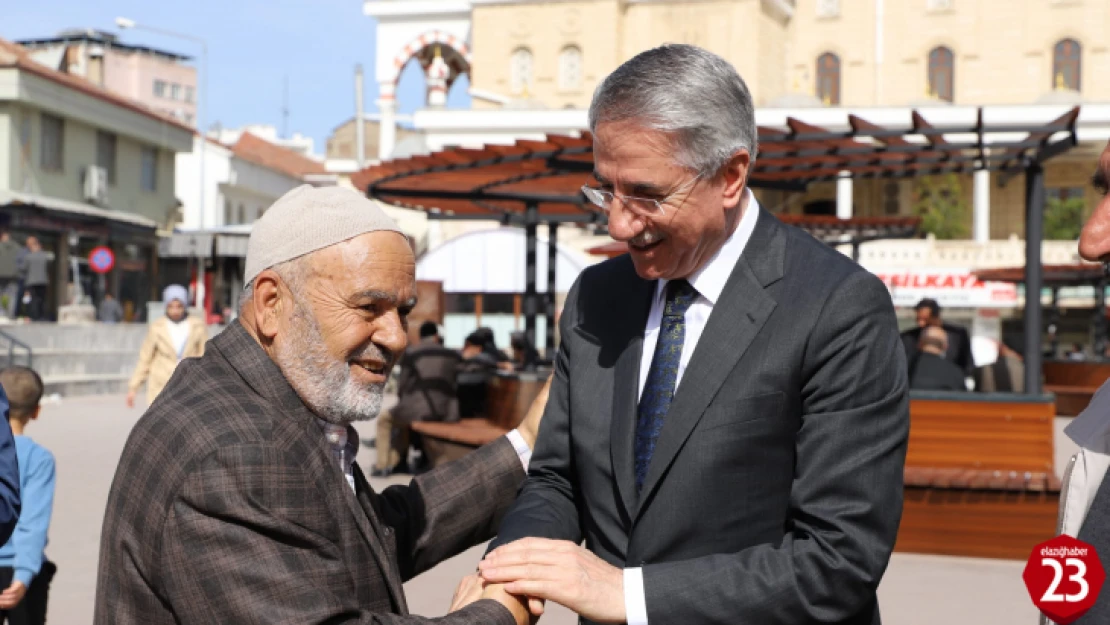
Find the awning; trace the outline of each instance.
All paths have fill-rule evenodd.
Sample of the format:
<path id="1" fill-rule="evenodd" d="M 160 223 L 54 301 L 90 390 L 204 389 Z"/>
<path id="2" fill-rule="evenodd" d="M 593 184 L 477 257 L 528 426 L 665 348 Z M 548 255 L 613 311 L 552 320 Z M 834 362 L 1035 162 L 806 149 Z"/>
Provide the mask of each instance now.
<path id="1" fill-rule="evenodd" d="M 155 221 L 133 214 L 98 207 L 88 204 L 37 194 L 33 194 L 0 189 L 0 206 L 24 206 L 68 215 L 100 220 L 119 222 L 145 228 L 156 229 L 158 225 Z"/>
<path id="2" fill-rule="evenodd" d="M 208 233 L 175 233 L 169 236 L 161 238 L 159 242 L 159 256 L 163 258 L 207 258 L 212 255 L 213 235 Z"/>

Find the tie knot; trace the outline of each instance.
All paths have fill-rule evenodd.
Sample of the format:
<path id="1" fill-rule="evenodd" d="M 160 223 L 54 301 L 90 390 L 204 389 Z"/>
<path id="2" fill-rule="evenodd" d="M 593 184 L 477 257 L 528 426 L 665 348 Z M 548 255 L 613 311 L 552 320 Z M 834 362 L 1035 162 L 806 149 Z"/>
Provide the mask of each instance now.
<path id="1" fill-rule="evenodd" d="M 664 310 L 664 317 L 683 317 L 698 295 L 696 290 L 686 279 L 670 280 L 665 290 L 666 298 Z"/>

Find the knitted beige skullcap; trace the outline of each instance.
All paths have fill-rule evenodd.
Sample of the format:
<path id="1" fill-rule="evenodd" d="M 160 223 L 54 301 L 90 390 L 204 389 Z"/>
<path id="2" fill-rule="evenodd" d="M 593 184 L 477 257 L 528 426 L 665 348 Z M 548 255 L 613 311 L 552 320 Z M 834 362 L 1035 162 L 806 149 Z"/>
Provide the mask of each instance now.
<path id="1" fill-rule="evenodd" d="M 380 231 L 402 232 L 395 222 L 373 201 L 353 190 L 341 187 L 316 188 L 309 185 L 303 185 L 290 191 L 276 201 L 253 225 L 249 239 L 245 267 L 244 283 L 250 284 L 259 273 L 274 266 L 369 232 Z"/>

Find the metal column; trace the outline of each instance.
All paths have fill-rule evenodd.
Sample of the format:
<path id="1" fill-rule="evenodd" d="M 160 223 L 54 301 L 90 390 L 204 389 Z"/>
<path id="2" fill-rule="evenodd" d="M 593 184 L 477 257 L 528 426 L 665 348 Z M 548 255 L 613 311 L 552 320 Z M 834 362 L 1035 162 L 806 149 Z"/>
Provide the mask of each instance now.
<path id="1" fill-rule="evenodd" d="M 1025 176 L 1026 204 L 1026 234 L 1025 295 L 1024 328 L 1025 392 L 1031 394 L 1040 394 L 1042 390 L 1042 317 L 1041 294 L 1043 283 L 1043 270 L 1041 258 L 1041 251 L 1043 235 L 1043 217 L 1045 202 L 1044 169 L 1040 163 L 1029 163 L 1026 168 Z"/>
<path id="2" fill-rule="evenodd" d="M 555 222 L 548 222 L 548 255 L 547 278 L 546 308 L 545 312 L 546 320 L 546 346 L 545 355 L 548 360 L 554 360 L 555 354 L 555 328 L 556 300 L 557 288 L 556 284 L 557 274 L 557 232 L 559 224 Z"/>
<path id="3" fill-rule="evenodd" d="M 526 264 L 524 305 L 525 325 L 525 336 L 529 345 L 536 346 L 536 319 L 539 309 L 539 299 L 536 286 L 537 272 L 537 243 L 538 203 L 531 202 L 527 204 L 524 216 L 524 221 L 526 237 Z"/>

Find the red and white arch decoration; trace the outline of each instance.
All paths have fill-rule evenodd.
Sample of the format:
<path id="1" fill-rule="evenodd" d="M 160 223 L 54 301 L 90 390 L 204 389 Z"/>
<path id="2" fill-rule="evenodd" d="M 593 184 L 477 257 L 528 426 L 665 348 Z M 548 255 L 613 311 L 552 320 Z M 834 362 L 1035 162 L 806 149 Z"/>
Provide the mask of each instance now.
<path id="1" fill-rule="evenodd" d="M 469 65 L 471 61 L 471 53 L 465 41 L 452 34 L 436 29 L 423 34 L 409 42 L 394 58 L 393 62 L 396 76 L 399 77 L 403 67 L 416 54 L 426 47 L 437 43 L 450 47 L 459 53 Z"/>

